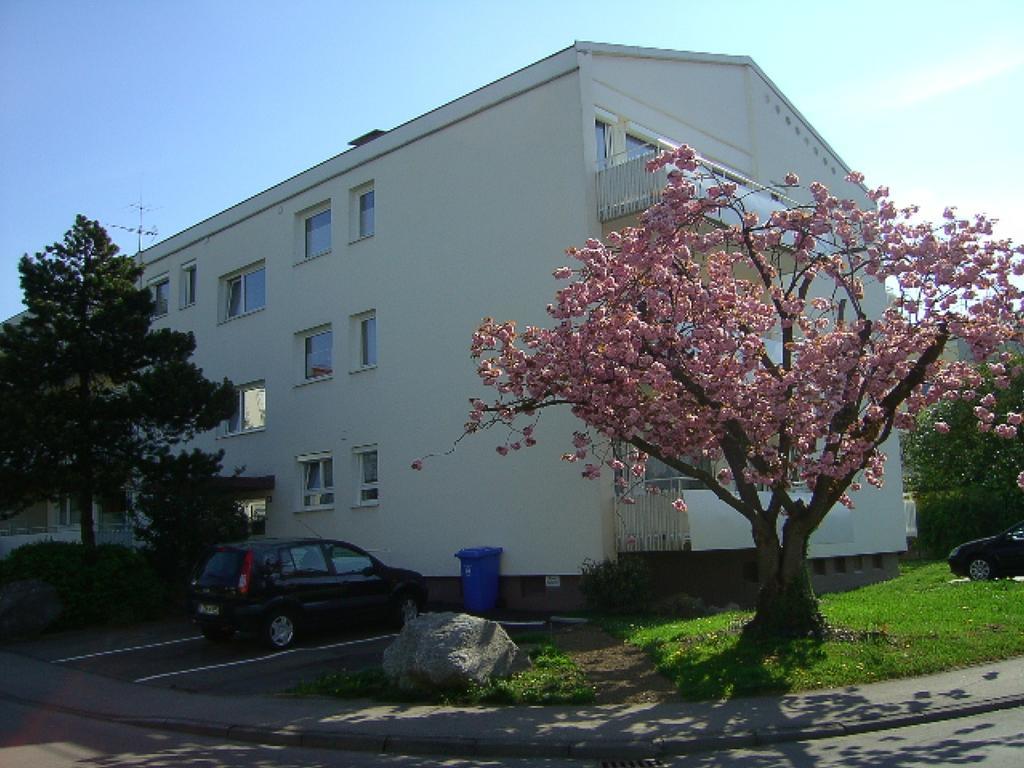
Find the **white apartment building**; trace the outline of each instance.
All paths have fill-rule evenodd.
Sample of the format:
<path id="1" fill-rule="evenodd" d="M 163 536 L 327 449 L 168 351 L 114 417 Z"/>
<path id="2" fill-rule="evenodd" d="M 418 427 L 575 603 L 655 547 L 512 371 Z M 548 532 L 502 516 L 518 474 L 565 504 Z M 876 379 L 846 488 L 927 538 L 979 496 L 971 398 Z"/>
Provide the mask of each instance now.
<path id="1" fill-rule="evenodd" d="M 567 262 L 563 249 L 624 226 L 655 198 L 657 181 L 643 172 L 641 156 L 655 147 L 685 143 L 738 176 L 771 187 L 791 171 L 867 203 L 863 190 L 842 180 L 849 168 L 750 58 L 579 43 L 386 132 L 375 131 L 353 142 L 352 148 L 146 250 L 140 255 L 161 311 L 154 325 L 195 333 L 197 362 L 209 378 L 229 377 L 238 386 L 238 411 L 220 431 L 196 441 L 205 450 L 225 450 L 224 469 L 244 468 L 235 492 L 271 536 L 316 535 L 350 540 L 431 578 L 432 598 L 458 600 L 459 549 L 481 546 L 503 547 L 501 597 L 509 607 L 571 607 L 579 602 L 576 582 L 581 562 L 646 551 L 664 588 L 720 600 L 751 600 L 757 588 L 747 522 L 697 488 L 685 491 L 690 513 L 679 515 L 660 497 L 646 497 L 633 506 L 617 504 L 611 477 L 584 481 L 579 466 L 559 461 L 579 423 L 568 413 L 545 412 L 534 447 L 503 458 L 493 450 L 504 436 L 485 432 L 462 441 L 451 455 L 437 455 L 420 473 L 409 468 L 414 459 L 447 451 L 462 432 L 471 396 L 486 396 L 468 352 L 471 334 L 483 316 L 541 325 L 557 285 L 550 272 Z M 892 460 L 885 488 L 858 492 L 856 510 L 834 509 L 812 541 L 813 571 L 820 590 L 891 576 L 906 544 L 899 463 Z"/>

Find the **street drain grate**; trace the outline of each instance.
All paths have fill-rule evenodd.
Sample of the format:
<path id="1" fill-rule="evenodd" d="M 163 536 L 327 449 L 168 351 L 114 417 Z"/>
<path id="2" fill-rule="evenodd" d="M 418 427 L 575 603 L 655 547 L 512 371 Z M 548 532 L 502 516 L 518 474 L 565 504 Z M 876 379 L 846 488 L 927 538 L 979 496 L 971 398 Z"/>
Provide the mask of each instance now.
<path id="1" fill-rule="evenodd" d="M 662 768 L 666 765 L 657 758 L 647 758 L 643 759 L 611 760 L 603 760 L 599 762 L 599 768 Z"/>

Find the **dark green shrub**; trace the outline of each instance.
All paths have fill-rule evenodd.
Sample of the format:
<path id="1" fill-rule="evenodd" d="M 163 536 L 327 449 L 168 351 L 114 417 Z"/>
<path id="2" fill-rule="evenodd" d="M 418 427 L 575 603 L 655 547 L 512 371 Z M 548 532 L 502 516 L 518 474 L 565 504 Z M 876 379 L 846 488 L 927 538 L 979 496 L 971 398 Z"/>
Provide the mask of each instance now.
<path id="1" fill-rule="evenodd" d="M 194 451 L 164 456 L 147 468 L 142 476 L 136 497 L 136 508 L 141 517 L 136 527 L 136 535 L 153 567 L 171 585 L 176 601 L 183 597 L 190 572 L 206 548 L 215 543 L 245 539 L 248 535 L 247 519 L 239 504 L 212 485 L 211 480 L 220 470 L 220 456 Z"/>
<path id="2" fill-rule="evenodd" d="M 993 535 L 1024 519 L 1024 495 L 1017 490 L 997 491 L 981 487 L 969 487 L 953 490 L 916 494 L 918 525 L 918 545 L 929 557 L 945 558 L 952 548 L 967 541 Z"/>
<path id="3" fill-rule="evenodd" d="M 69 629 L 108 623 L 129 623 L 156 618 L 164 612 L 166 605 L 163 585 L 143 557 L 132 549 L 115 545 L 100 545 L 91 550 L 78 543 L 60 542 L 42 542 L 23 546 L 13 551 L 5 560 L 2 575 L 5 582 L 33 578 L 48 582 L 56 588 L 64 607 L 63 613 L 52 629 Z"/>
<path id="4" fill-rule="evenodd" d="M 645 611 L 649 606 L 651 598 L 652 578 L 649 570 L 644 562 L 635 558 L 621 557 L 616 561 L 597 562 L 587 559 L 581 566 L 580 589 L 584 596 L 588 609 L 604 613 L 635 613 Z"/>

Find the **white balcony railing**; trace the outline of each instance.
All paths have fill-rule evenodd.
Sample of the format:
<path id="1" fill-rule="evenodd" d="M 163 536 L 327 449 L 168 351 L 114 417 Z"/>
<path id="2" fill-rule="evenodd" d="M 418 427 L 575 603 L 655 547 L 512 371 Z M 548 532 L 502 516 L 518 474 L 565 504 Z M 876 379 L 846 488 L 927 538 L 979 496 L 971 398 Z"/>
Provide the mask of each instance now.
<path id="1" fill-rule="evenodd" d="M 665 478 L 646 481 L 645 488 L 639 488 L 627 497 L 634 503 L 624 503 L 621 497 L 616 504 L 616 547 L 619 552 L 679 551 L 687 548 L 691 538 L 688 514 L 677 510 L 671 504 L 685 492 L 695 488 L 694 481 L 684 478 Z M 647 493 L 647 487 L 655 489 L 656 493 Z"/>
<path id="2" fill-rule="evenodd" d="M 667 172 L 664 168 L 652 174 L 646 170 L 646 163 L 653 158 L 654 153 L 650 153 L 597 170 L 597 199 L 599 220 L 603 222 L 643 211 L 660 199 L 662 190 L 667 182 Z"/>

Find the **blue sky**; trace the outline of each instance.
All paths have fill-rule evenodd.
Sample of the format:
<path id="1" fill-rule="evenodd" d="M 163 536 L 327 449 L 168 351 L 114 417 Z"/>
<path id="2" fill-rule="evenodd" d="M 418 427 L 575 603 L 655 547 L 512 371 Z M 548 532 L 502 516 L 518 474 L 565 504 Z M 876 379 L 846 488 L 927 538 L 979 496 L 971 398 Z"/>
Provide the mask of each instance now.
<path id="1" fill-rule="evenodd" d="M 1024 4 L 1018 0 L 845 2 L 795 3 L 755 2 L 614 2 L 557 0 L 505 2 L 384 0 L 377 2 L 139 0 L 0 0 L 0 318 L 21 311 L 17 260 L 61 238 L 79 211 L 108 225 L 134 226 L 139 198 L 149 207 L 143 223 L 160 231 L 147 246 L 346 149 L 347 141 L 374 128 L 388 129 L 581 40 L 751 56 L 850 166 L 867 174 L 869 184 L 887 183 L 897 198 L 938 210 L 947 203 L 1001 217 L 1000 233 L 1024 242 L 1024 158 L 1020 139 L 1024 112 Z M 110 228 L 121 248 L 135 252 L 136 235 Z"/>

